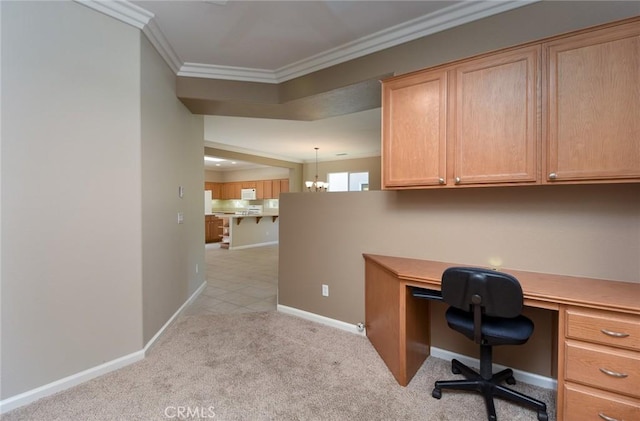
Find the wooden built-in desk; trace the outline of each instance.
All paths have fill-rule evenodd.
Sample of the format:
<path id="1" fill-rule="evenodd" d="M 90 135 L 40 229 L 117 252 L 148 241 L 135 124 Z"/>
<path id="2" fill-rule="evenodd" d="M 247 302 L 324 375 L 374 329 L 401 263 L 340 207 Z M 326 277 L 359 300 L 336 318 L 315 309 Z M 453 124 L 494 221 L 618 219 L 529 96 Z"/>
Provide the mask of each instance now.
<path id="1" fill-rule="evenodd" d="M 559 421 L 593 419 L 640 420 L 640 283 L 622 282 L 502 269 L 500 270 L 517 278 L 522 286 L 525 306 L 548 309 L 558 311 L 558 373 L 557 412 Z M 398 382 L 403 386 L 407 385 L 429 355 L 430 341 L 429 308 L 425 301 L 412 297 L 407 287 L 414 286 L 440 291 L 442 273 L 448 267 L 469 265 L 405 258 L 365 254 L 365 321 L 367 336 Z"/>

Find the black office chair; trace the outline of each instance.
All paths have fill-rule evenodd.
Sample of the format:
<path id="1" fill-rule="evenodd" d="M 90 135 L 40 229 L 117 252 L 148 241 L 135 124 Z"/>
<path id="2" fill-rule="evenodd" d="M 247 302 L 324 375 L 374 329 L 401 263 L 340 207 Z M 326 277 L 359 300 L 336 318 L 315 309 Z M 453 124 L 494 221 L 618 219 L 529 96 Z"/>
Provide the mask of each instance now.
<path id="1" fill-rule="evenodd" d="M 499 384 L 504 381 L 509 384 L 515 384 L 512 369 L 505 369 L 496 374 L 492 374 L 492 347 L 496 345 L 518 345 L 526 343 L 533 332 L 534 326 L 532 321 L 521 314 L 523 306 L 523 292 L 518 280 L 511 275 L 487 269 L 460 267 L 452 267 L 445 270 L 442 277 L 442 299 L 450 306 L 446 312 L 446 319 L 450 327 L 480 345 L 480 373 L 476 372 L 456 359 L 452 359 L 452 373 L 464 375 L 465 380 L 436 381 L 432 394 L 434 398 L 441 399 L 442 389 L 474 391 L 481 393 L 484 397 L 489 421 L 497 421 L 493 398 L 497 397 L 509 400 L 536 410 L 538 421 L 548 421 L 545 403 Z"/>

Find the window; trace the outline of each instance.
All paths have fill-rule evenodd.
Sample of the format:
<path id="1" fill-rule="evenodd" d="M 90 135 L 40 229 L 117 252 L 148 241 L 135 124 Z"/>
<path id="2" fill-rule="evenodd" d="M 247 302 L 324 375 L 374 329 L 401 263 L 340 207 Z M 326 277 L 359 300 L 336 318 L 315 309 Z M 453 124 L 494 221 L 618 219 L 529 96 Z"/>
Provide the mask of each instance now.
<path id="1" fill-rule="evenodd" d="M 369 181 L 368 172 L 358 172 L 356 173 L 340 172 L 338 173 L 328 173 L 327 177 L 327 182 L 329 183 L 329 187 L 328 191 L 332 192 L 345 191 L 364 191 L 369 190 Z"/>

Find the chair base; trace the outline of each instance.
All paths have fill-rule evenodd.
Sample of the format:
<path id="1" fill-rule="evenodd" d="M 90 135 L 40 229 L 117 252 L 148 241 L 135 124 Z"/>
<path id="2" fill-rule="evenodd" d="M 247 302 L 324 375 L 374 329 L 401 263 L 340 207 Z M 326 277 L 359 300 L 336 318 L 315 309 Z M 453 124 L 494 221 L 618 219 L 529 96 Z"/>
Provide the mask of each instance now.
<path id="1" fill-rule="evenodd" d="M 515 380 L 511 369 L 506 369 L 492 375 L 486 379 L 482 377 L 479 373 L 453 358 L 452 363 L 452 372 L 455 374 L 461 374 L 467 379 L 463 380 L 454 380 L 436 381 L 432 396 L 437 399 L 441 399 L 441 390 L 445 389 L 469 391 L 473 391 L 481 393 L 484 397 L 486 407 L 489 421 L 497 421 L 496 413 L 494 403 L 494 397 L 505 399 L 531 408 L 537 411 L 537 417 L 538 421 L 547 421 L 548 417 L 545 403 L 499 384 L 504 381 L 511 385 L 515 384 Z"/>

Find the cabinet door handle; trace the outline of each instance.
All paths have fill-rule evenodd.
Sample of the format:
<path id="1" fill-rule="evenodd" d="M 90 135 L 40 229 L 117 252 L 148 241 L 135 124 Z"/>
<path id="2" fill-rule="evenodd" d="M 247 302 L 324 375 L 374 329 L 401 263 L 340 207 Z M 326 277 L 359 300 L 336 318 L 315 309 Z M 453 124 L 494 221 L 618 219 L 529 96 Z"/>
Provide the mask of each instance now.
<path id="1" fill-rule="evenodd" d="M 598 416 L 601 418 L 606 421 L 622 421 L 624 420 L 619 420 L 615 418 L 610 417 L 606 415 L 599 411 Z"/>
<path id="2" fill-rule="evenodd" d="M 548 176 L 549 179 L 553 180 L 557 179 L 557 174 L 555 173 L 550 173 Z"/>
<path id="3" fill-rule="evenodd" d="M 626 333 L 621 333 L 612 331 L 605 329 L 601 329 L 601 331 L 602 333 L 612 337 L 623 338 L 627 337 L 630 335 Z"/>
<path id="4" fill-rule="evenodd" d="M 599 368 L 600 371 L 605 374 L 613 377 L 620 378 L 624 378 L 628 377 L 628 374 L 615 372 L 604 368 Z"/>
<path id="5" fill-rule="evenodd" d="M 438 179 L 439 184 L 445 184 L 445 179 L 441 177 Z"/>
<path id="6" fill-rule="evenodd" d="M 461 180 L 461 178 L 459 177 L 455 177 L 454 182 L 455 180 L 455 184 L 460 184 Z"/>

